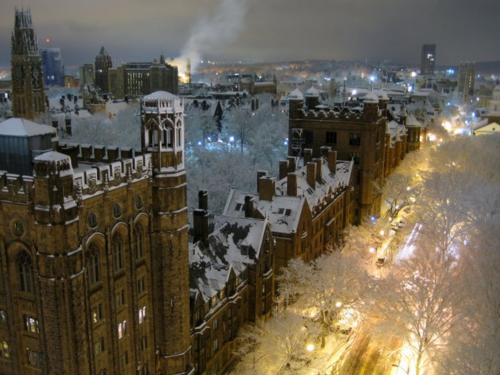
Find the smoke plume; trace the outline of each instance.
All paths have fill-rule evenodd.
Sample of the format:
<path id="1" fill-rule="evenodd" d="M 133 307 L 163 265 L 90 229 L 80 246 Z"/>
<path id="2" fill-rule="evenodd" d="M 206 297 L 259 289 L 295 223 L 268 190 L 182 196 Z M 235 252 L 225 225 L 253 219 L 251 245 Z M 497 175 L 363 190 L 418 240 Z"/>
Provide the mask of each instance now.
<path id="1" fill-rule="evenodd" d="M 191 62 L 191 70 L 195 71 L 196 67 L 200 61 L 201 57 L 207 53 L 214 55 L 218 49 L 230 43 L 236 39 L 244 24 L 244 19 L 247 9 L 247 0 L 221 0 L 218 8 L 212 16 L 205 16 L 193 27 L 191 34 L 187 42 L 182 51 L 181 56 L 173 60 L 172 64 L 178 66 L 180 73 L 186 71 L 186 65 L 188 58 Z"/>

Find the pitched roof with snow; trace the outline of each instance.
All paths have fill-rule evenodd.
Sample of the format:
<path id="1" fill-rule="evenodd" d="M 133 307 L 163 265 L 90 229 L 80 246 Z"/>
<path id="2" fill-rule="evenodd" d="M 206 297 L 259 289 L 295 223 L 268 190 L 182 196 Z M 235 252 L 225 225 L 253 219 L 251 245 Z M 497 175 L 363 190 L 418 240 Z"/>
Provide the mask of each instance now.
<path id="1" fill-rule="evenodd" d="M 363 98 L 364 103 L 370 103 L 375 104 L 379 103 L 379 100 L 377 94 L 373 92 L 368 92 Z"/>
<path id="2" fill-rule="evenodd" d="M 279 233 L 290 234 L 297 231 L 298 226 L 302 212 L 306 204 L 309 210 L 313 213 L 315 208 L 322 204 L 327 197 L 336 194 L 338 190 L 348 186 L 350 181 L 354 165 L 354 161 L 337 161 L 335 174 L 331 172 L 326 162 L 322 162 L 322 178 L 321 183 L 317 181 L 314 190 L 307 182 L 307 177 L 306 166 L 301 167 L 294 172 L 297 177 L 297 196 L 291 196 L 285 195 L 287 192 L 287 178 L 282 179 L 276 183 L 276 191 L 272 201 L 264 200 L 260 200 L 258 196 L 253 196 L 254 208 L 258 210 L 262 216 L 267 218 L 271 226 L 271 230 L 275 233 Z M 245 216 L 245 197 L 250 195 L 236 190 L 232 190 L 229 196 L 224 210 L 224 214 L 234 216 Z"/>
<path id="3" fill-rule="evenodd" d="M 0 123 L 0 135 L 9 136 L 28 137 L 40 135 L 51 134 L 56 135 L 56 131 L 53 127 L 45 125 L 38 124 L 28 120 L 20 118 L 11 118 L 7 120 Z"/>
<path id="4" fill-rule="evenodd" d="M 303 100 L 304 98 L 304 96 L 302 92 L 297 88 L 291 92 L 288 96 L 288 99 L 291 100 Z"/>
<path id="5" fill-rule="evenodd" d="M 335 173 L 330 171 L 326 159 L 322 157 L 321 172 L 321 181 L 316 181 L 314 190 L 307 182 L 307 166 L 303 166 L 293 173 L 297 176 L 297 196 L 305 197 L 311 211 L 313 213 L 315 207 L 322 204 L 327 197 L 335 194 L 338 190 L 348 186 L 350 181 L 354 163 L 354 161 L 337 161 Z M 277 195 L 286 194 L 287 190 L 287 178 L 284 178 L 277 183 L 276 192 Z"/>
<path id="6" fill-rule="evenodd" d="M 319 91 L 313 86 L 312 86 L 306 91 L 305 95 L 311 97 L 319 97 Z"/>
<path id="7" fill-rule="evenodd" d="M 191 245 L 189 251 L 190 273 L 190 287 L 200 291 L 205 301 L 213 297 L 226 286 L 232 272 L 237 276 L 244 272 L 248 266 L 258 263 L 268 220 L 239 217 L 231 217 L 219 215 L 214 218 L 215 229 L 213 233 L 209 235 L 207 247 L 201 241 Z"/>
<path id="8" fill-rule="evenodd" d="M 156 100 L 169 100 L 178 99 L 179 97 L 171 93 L 164 91 L 157 91 L 143 97 L 143 101 Z"/>

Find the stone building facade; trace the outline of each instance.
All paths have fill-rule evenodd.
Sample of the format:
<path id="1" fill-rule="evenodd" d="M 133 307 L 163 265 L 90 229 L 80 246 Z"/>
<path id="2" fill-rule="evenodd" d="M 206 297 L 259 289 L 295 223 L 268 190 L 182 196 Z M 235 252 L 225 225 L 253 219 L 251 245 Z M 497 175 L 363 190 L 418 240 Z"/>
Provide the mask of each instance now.
<path id="1" fill-rule="evenodd" d="M 270 317 L 274 303 L 275 290 L 274 281 L 275 244 L 268 220 L 240 217 L 216 216 L 210 218 L 205 206 L 193 213 L 193 231 L 195 241 L 190 248 L 191 326 L 191 345 L 193 362 L 196 374 L 223 374 L 235 359 L 236 339 L 239 329 L 246 323 Z M 206 199 L 200 199 L 206 203 Z"/>
<path id="2" fill-rule="evenodd" d="M 280 163 L 279 179 L 268 177 L 265 171 L 258 172 L 258 194 L 254 195 L 235 190 L 231 191 L 223 213 L 227 216 L 265 218 L 269 221 L 273 237 L 276 242 L 275 255 L 275 274 L 279 274 L 281 268 L 286 266 L 291 259 L 300 258 L 307 262 L 316 258 L 329 249 L 334 249 L 341 243 L 343 230 L 354 221 L 354 184 L 353 177 L 354 161 L 337 161 L 336 152 L 325 146 L 321 150 L 322 156 L 312 159 L 312 149 L 305 150 L 305 158 L 291 157 Z"/>
<path id="3" fill-rule="evenodd" d="M 46 152 L 34 158 L 34 172 L 32 176 L 15 175 L 3 170 L 0 174 L 0 374 L 188 374 L 192 372 L 190 341 L 188 230 L 183 140 L 183 101 L 168 93 L 160 92 L 144 98 L 142 105 L 142 151 L 136 155 L 134 151 L 111 147 L 59 145 L 57 150 Z"/>
<path id="4" fill-rule="evenodd" d="M 304 156 L 304 149 L 312 149 L 312 157 L 318 157 L 322 154 L 320 148 L 325 145 L 337 151 L 338 158 L 342 160 L 353 160 L 355 165 L 354 172 L 356 193 L 355 200 L 354 223 L 359 224 L 364 217 L 379 216 L 381 205 L 381 192 L 376 186 L 383 186 L 384 170 L 384 154 L 385 146 L 387 98 L 379 99 L 376 94 L 370 93 L 365 96 L 362 110 L 352 110 L 347 107 L 334 109 L 320 105 L 318 91 L 311 89 L 304 94 L 297 90 L 290 95 L 289 114 L 289 156 Z"/>

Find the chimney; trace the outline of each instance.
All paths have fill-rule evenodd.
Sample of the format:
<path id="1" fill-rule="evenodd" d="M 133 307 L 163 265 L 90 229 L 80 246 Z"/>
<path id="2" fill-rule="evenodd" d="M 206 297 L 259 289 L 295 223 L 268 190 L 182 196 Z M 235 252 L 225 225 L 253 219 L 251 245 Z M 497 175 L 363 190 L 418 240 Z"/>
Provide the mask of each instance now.
<path id="1" fill-rule="evenodd" d="M 313 190 L 316 186 L 316 166 L 317 166 L 315 162 L 308 162 L 306 166 L 307 170 L 307 174 L 306 179 L 307 177 L 307 182 Z"/>
<path id="2" fill-rule="evenodd" d="M 208 245 L 208 213 L 206 210 L 198 209 L 193 210 L 194 242 L 201 241 L 205 246 Z"/>
<path id="3" fill-rule="evenodd" d="M 259 196 L 260 200 L 272 201 L 275 193 L 275 178 L 272 178 L 265 176 L 259 179 Z"/>
<path id="4" fill-rule="evenodd" d="M 293 173 L 289 173 L 287 176 L 287 195 L 290 196 L 297 196 L 297 175 Z"/>
<path id="5" fill-rule="evenodd" d="M 285 179 L 288 173 L 289 163 L 287 160 L 286 160 L 279 162 L 279 180 Z"/>
<path id="6" fill-rule="evenodd" d="M 337 152 L 332 150 L 331 149 L 328 153 L 328 166 L 331 173 L 335 174 L 336 172 L 336 166 Z"/>
<path id="7" fill-rule="evenodd" d="M 288 159 L 288 173 L 295 172 L 296 168 L 296 157 L 292 156 L 288 156 L 287 161 Z"/>
<path id="8" fill-rule="evenodd" d="M 245 217 L 248 218 L 253 218 L 253 214 L 254 206 L 253 196 L 245 196 L 245 208 L 244 206 L 245 212 Z"/>
<path id="9" fill-rule="evenodd" d="M 321 146 L 320 148 L 321 156 L 325 157 L 325 159 L 328 155 L 328 153 L 331 149 L 331 147 L 327 146 Z"/>
<path id="10" fill-rule="evenodd" d="M 322 171 L 323 159 L 321 158 L 312 159 L 314 160 L 312 161 L 316 163 L 316 179 L 318 183 L 322 183 Z"/>
<path id="11" fill-rule="evenodd" d="M 73 168 L 77 168 L 78 166 L 78 161 L 79 147 L 75 145 L 76 146 L 68 146 L 61 148 L 60 152 L 66 155 L 68 155 L 71 159 L 71 164 Z"/>
<path id="12" fill-rule="evenodd" d="M 198 208 L 202 210 L 208 211 L 208 192 L 204 190 L 200 190 L 198 194 Z"/>
<path id="13" fill-rule="evenodd" d="M 72 123 L 71 116 L 70 112 L 67 112 L 65 116 L 65 126 L 67 135 L 71 136 L 72 134 Z"/>
<path id="14" fill-rule="evenodd" d="M 267 176 L 267 171 L 261 170 L 259 171 L 257 171 L 257 193 L 260 193 L 260 178 Z"/>
<path id="15" fill-rule="evenodd" d="M 303 149 L 304 160 L 304 164 L 307 164 L 312 161 L 312 149 L 307 148 L 309 149 Z"/>

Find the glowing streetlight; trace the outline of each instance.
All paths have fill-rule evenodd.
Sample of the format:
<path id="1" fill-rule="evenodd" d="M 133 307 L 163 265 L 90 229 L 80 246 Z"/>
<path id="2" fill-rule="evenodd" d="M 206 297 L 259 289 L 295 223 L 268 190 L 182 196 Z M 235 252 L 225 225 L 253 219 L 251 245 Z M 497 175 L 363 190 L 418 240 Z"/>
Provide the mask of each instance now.
<path id="1" fill-rule="evenodd" d="M 336 307 L 339 308 L 342 306 L 342 302 L 341 301 L 337 301 L 339 302 L 336 302 Z"/>
<path id="2" fill-rule="evenodd" d="M 315 349 L 315 345 L 311 343 L 306 346 L 306 350 L 309 352 L 313 352 Z"/>
<path id="3" fill-rule="evenodd" d="M 375 253 L 376 249 L 374 247 L 370 247 L 369 250 L 370 253 Z"/>

